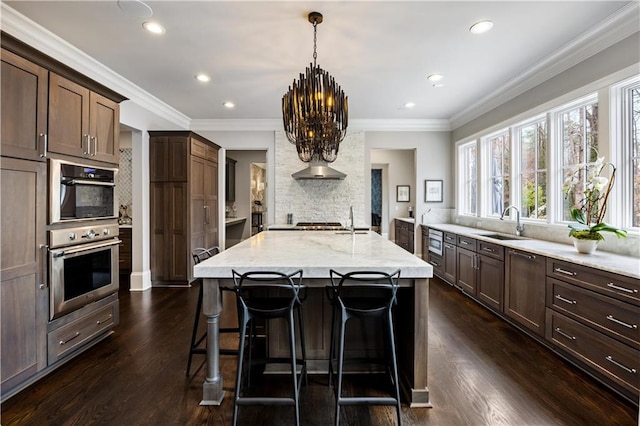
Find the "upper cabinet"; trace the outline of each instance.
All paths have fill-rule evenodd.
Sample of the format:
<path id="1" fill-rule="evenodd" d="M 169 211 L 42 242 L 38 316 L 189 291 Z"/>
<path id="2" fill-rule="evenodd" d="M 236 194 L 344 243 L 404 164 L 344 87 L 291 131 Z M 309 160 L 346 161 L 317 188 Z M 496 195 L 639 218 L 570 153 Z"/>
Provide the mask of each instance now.
<path id="1" fill-rule="evenodd" d="M 2 127 L 1 134 L 2 156 L 42 161 L 51 153 L 114 164 L 119 164 L 119 103 L 126 98 L 14 38 L 2 32 L 2 67 L 1 71 L 2 89 L 0 94 L 3 107 L 1 111 Z"/>
<path id="2" fill-rule="evenodd" d="M 88 158 L 93 160 L 111 163 L 118 163 L 119 155 L 118 143 L 119 127 L 119 105 L 105 97 L 55 73 L 51 73 L 49 88 L 49 134 L 48 147 L 49 151 L 72 156 Z"/>
<path id="3" fill-rule="evenodd" d="M 9 51 L 1 49 L 1 105 L 3 106 L 0 110 L 2 155 L 10 157 L 41 161 L 45 161 L 45 141 L 47 129 L 48 70 Z"/>

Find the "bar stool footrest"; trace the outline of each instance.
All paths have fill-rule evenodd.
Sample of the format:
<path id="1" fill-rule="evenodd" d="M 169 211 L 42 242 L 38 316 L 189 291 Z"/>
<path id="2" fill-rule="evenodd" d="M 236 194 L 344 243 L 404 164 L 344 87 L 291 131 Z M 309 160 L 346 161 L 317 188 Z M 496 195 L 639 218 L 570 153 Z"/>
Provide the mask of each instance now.
<path id="1" fill-rule="evenodd" d="M 296 404 L 293 398 L 289 398 L 263 397 L 240 397 L 235 400 L 236 405 L 242 406 L 257 405 L 273 405 L 292 406 Z"/>
<path id="2" fill-rule="evenodd" d="M 398 402 L 395 398 L 385 397 L 343 397 L 338 400 L 338 404 L 342 406 L 347 405 L 385 405 L 396 406 Z"/>

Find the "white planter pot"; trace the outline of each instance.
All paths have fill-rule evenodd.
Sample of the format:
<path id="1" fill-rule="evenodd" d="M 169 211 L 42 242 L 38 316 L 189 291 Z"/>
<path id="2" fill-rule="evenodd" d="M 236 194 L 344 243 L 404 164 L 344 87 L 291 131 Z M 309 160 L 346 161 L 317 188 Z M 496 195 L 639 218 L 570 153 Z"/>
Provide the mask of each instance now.
<path id="1" fill-rule="evenodd" d="M 588 254 L 593 253 L 596 249 L 599 241 L 597 240 L 582 239 L 578 239 L 574 238 L 573 240 L 574 246 L 579 253 Z"/>

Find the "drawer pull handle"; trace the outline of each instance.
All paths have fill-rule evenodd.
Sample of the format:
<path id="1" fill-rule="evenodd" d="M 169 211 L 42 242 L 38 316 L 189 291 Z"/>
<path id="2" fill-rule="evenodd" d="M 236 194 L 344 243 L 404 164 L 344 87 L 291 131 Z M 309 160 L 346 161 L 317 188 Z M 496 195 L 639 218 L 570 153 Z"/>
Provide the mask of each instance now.
<path id="1" fill-rule="evenodd" d="M 628 293 L 635 294 L 633 293 L 638 293 L 638 290 L 636 289 L 630 289 L 623 287 L 618 286 L 616 285 L 612 282 L 611 282 L 607 284 L 607 287 L 617 290 L 622 291 Z"/>
<path id="2" fill-rule="evenodd" d="M 562 297 L 561 295 L 557 294 L 556 296 L 555 294 L 555 298 L 563 302 L 570 304 L 576 304 L 578 303 L 574 300 L 572 300 Z"/>
<path id="3" fill-rule="evenodd" d="M 438 263 L 433 261 L 429 261 L 430 264 L 436 267 L 438 267 L 441 265 L 439 264 Z"/>
<path id="4" fill-rule="evenodd" d="M 470 243 L 466 241 L 463 240 L 459 242 L 464 245 L 469 245 Z"/>
<path id="5" fill-rule="evenodd" d="M 576 272 L 570 271 L 557 267 L 553 269 L 555 270 L 554 271 L 565 275 L 572 276 L 576 276 L 577 274 Z"/>
<path id="6" fill-rule="evenodd" d="M 511 249 L 510 254 L 515 255 L 526 258 L 530 260 L 535 260 L 537 256 L 528 254 L 518 252 Z"/>
<path id="7" fill-rule="evenodd" d="M 558 327 L 556 327 L 555 330 L 557 333 L 566 338 L 572 340 L 576 340 L 576 336 L 572 336 L 567 333 L 563 331 Z"/>
<path id="8" fill-rule="evenodd" d="M 491 248 L 487 247 L 483 247 L 482 250 L 487 252 L 494 253 L 495 253 L 495 250 Z"/>
<path id="9" fill-rule="evenodd" d="M 99 325 L 106 322 L 110 320 L 112 316 L 110 313 L 107 318 L 103 320 L 98 320 L 97 319 L 96 324 Z"/>
<path id="10" fill-rule="evenodd" d="M 637 325 L 633 324 L 629 324 L 623 321 L 617 319 L 611 315 L 607 315 L 607 317 L 606 318 L 611 321 L 618 324 L 631 329 L 637 329 Z"/>
<path id="11" fill-rule="evenodd" d="M 61 345 L 61 346 L 66 344 L 80 336 L 81 333 L 77 331 L 74 336 L 71 337 L 65 341 L 66 340 L 60 340 L 59 344 Z"/>
<path id="12" fill-rule="evenodd" d="M 449 244 L 445 244 L 445 247 L 448 249 L 452 249 L 455 247 Z"/>
<path id="13" fill-rule="evenodd" d="M 611 362 L 612 363 L 622 369 L 629 373 L 634 374 L 638 373 L 637 372 L 637 370 L 632 368 L 629 368 L 622 364 L 616 361 L 612 358 L 613 357 L 609 355 L 605 357 L 607 361 Z"/>

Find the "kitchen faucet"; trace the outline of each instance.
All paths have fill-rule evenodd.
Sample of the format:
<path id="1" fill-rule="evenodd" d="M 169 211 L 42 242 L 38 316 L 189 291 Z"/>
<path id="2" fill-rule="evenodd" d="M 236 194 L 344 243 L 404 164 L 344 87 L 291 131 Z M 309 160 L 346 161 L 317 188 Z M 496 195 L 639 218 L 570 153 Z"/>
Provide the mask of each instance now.
<path id="1" fill-rule="evenodd" d="M 500 220 L 504 220 L 504 217 L 508 210 L 513 209 L 515 209 L 516 213 L 516 236 L 520 236 L 524 229 L 524 224 L 523 226 L 520 222 L 520 213 L 517 207 L 511 205 L 507 207 L 506 207 L 502 213 Z"/>
<path id="2" fill-rule="evenodd" d="M 350 206 L 349 218 L 350 222 L 350 228 L 349 226 L 352 236 L 355 232 L 354 219 L 353 210 L 353 206 Z"/>

